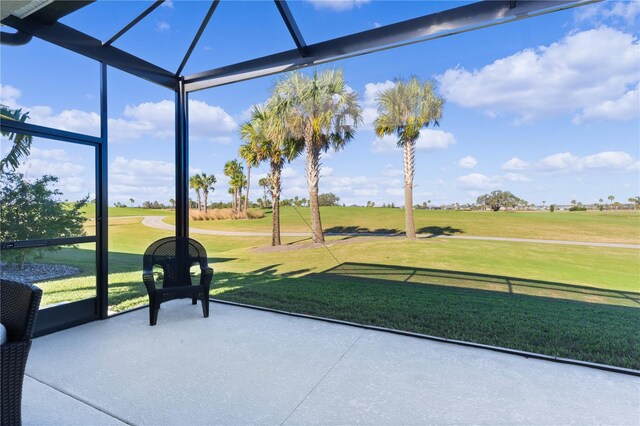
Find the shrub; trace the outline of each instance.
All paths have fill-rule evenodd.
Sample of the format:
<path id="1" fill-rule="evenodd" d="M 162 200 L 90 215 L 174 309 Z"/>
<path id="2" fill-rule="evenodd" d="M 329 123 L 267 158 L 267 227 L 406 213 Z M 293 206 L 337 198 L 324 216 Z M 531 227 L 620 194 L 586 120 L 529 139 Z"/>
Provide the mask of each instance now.
<path id="1" fill-rule="evenodd" d="M 551 204 L 550 207 L 550 212 L 554 212 L 555 210 L 555 204 Z"/>
<path id="2" fill-rule="evenodd" d="M 573 206 L 569 208 L 569 211 L 587 211 L 587 208 L 583 206 Z"/>
<path id="3" fill-rule="evenodd" d="M 221 209 L 212 209 L 205 213 L 202 211 L 194 210 L 190 210 L 190 219 L 194 221 L 223 220 L 255 219 L 264 218 L 265 214 L 262 210 L 255 210 L 251 209 L 246 212 L 233 212 L 233 210 L 229 208 L 223 208 Z"/>
<path id="4" fill-rule="evenodd" d="M 0 173 L 0 241 L 41 240 L 61 237 L 84 236 L 85 232 L 83 224 L 86 220 L 81 210 L 87 203 L 89 196 L 77 201 L 71 202 L 62 200 L 63 193 L 59 190 L 52 187 L 58 182 L 58 177 L 45 175 L 37 179 L 25 180 L 23 174 L 15 172 Z M 3 251 L 2 256 L 3 260 L 17 263 L 22 269 L 27 255 L 33 253 L 37 259 L 44 251 L 59 250 L 61 246 L 47 246 L 38 248 Z"/>

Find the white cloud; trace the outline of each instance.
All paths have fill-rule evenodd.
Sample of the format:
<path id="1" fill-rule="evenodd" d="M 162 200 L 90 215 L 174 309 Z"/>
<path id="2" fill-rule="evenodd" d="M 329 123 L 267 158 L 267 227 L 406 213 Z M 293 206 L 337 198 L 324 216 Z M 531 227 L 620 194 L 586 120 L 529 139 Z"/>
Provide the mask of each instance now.
<path id="1" fill-rule="evenodd" d="M 524 175 L 515 173 L 507 173 L 504 175 L 504 179 L 510 182 L 529 182 L 532 180 Z"/>
<path id="2" fill-rule="evenodd" d="M 428 151 L 441 150 L 446 149 L 450 145 L 457 143 L 457 142 L 453 134 L 441 130 L 427 129 L 422 129 L 420 135 L 420 136 L 416 142 L 416 149 Z M 372 151 L 378 153 L 386 153 L 401 150 L 397 145 L 397 138 L 393 135 L 386 135 L 381 138 L 375 139 L 372 143 Z"/>
<path id="3" fill-rule="evenodd" d="M 23 161 L 16 170 L 20 173 L 24 174 L 27 179 L 35 178 L 39 178 L 45 175 L 50 175 L 58 177 L 58 182 L 53 185 L 63 193 L 62 198 L 70 200 L 78 200 L 90 193 L 95 191 L 94 180 L 93 176 L 85 177 L 86 168 L 72 160 L 64 150 L 60 149 L 54 149 L 48 150 L 32 147 L 28 158 Z"/>
<path id="4" fill-rule="evenodd" d="M 167 31 L 170 29 L 170 25 L 168 22 L 164 21 L 157 21 L 156 24 L 156 29 L 161 32 L 166 31 Z"/>
<path id="5" fill-rule="evenodd" d="M 163 100 L 158 102 L 147 102 L 136 105 L 126 105 L 123 115 L 127 118 L 113 119 L 109 120 L 110 139 L 118 141 L 137 139 L 149 136 L 159 139 L 170 139 L 174 137 L 175 131 L 174 119 L 175 115 L 174 101 Z M 189 100 L 189 132 L 190 139 L 195 141 L 204 140 L 211 142 L 227 143 L 231 140 L 230 135 L 237 127 L 236 121 L 220 107 L 209 105 L 205 102 L 197 100 Z"/>
<path id="6" fill-rule="evenodd" d="M 398 188 L 390 188 L 385 190 L 385 193 L 388 195 L 396 197 L 400 197 L 404 195 L 404 189 Z"/>
<path id="7" fill-rule="evenodd" d="M 602 101 L 600 104 L 588 107 L 583 110 L 581 114 L 577 115 L 573 120 L 574 124 L 579 124 L 585 121 L 594 120 L 626 120 L 636 118 L 640 116 L 640 83 L 636 88 L 628 91 L 618 99 Z"/>
<path id="8" fill-rule="evenodd" d="M 298 172 L 294 169 L 291 167 L 287 166 L 285 167 L 284 167 L 281 173 L 282 178 L 290 178 L 299 176 Z"/>
<path id="9" fill-rule="evenodd" d="M 397 145 L 397 138 L 392 135 L 386 135 L 380 138 L 376 138 L 372 143 L 372 151 L 378 153 L 387 153 L 395 151 L 400 149 Z"/>
<path id="10" fill-rule="evenodd" d="M 58 114 L 54 114 L 52 109 L 47 106 L 34 106 L 29 109 L 30 122 L 40 125 L 57 129 L 90 135 L 99 136 L 100 130 L 100 118 L 99 114 L 92 112 L 87 112 L 73 109 L 69 110 L 64 110 Z"/>
<path id="11" fill-rule="evenodd" d="M 383 169 L 382 174 L 383 176 L 392 177 L 404 176 L 404 172 L 402 169 L 396 168 L 392 165 L 390 164 L 386 164 L 384 170 Z"/>
<path id="12" fill-rule="evenodd" d="M 377 196 L 379 192 L 378 189 L 358 189 L 353 191 L 355 196 L 364 197 L 372 197 Z"/>
<path id="13" fill-rule="evenodd" d="M 160 161 L 128 159 L 118 155 L 110 165 L 109 200 L 111 204 L 118 201 L 128 203 L 129 198 L 133 197 L 139 205 L 145 201 L 155 201 L 166 202 L 175 196 L 174 180 L 175 168 L 174 163 Z"/>
<path id="14" fill-rule="evenodd" d="M 164 100 L 157 102 L 146 102 L 135 105 L 127 105 L 124 110 L 122 118 L 109 118 L 109 139 L 113 142 L 118 142 L 150 137 L 157 139 L 173 139 L 175 131 L 175 111 L 174 102 L 169 100 Z M 54 112 L 52 108 L 47 106 L 24 106 L 19 104 L 20 90 L 12 86 L 0 85 L 0 101 L 12 108 L 20 108 L 29 112 L 30 122 L 40 125 L 57 129 L 97 136 L 100 132 L 100 115 L 94 112 L 89 112 L 72 109 L 59 112 Z M 215 143 L 227 143 L 231 142 L 231 136 L 237 127 L 237 122 L 222 107 L 210 105 L 200 100 L 189 100 L 189 123 L 190 139 L 196 141 L 203 140 Z"/>
<path id="15" fill-rule="evenodd" d="M 362 129 L 373 129 L 373 124 L 378 115 L 377 106 L 377 98 L 381 92 L 394 87 L 395 83 L 389 80 L 383 81 L 385 82 L 369 83 L 365 84 L 362 116 L 363 114 L 363 122 L 360 127 Z"/>
<path id="16" fill-rule="evenodd" d="M 50 160 L 63 161 L 67 161 L 69 157 L 66 152 L 62 149 L 54 149 L 48 150 L 40 149 L 36 147 L 30 147 L 30 157 L 40 158 Z"/>
<path id="17" fill-rule="evenodd" d="M 422 129 L 420 136 L 416 142 L 416 149 L 429 151 L 446 149 L 450 145 L 456 144 L 457 142 L 453 134 L 451 133 L 440 130 L 428 129 Z"/>
<path id="18" fill-rule="evenodd" d="M 607 2 L 588 5 L 577 8 L 574 16 L 577 22 L 587 22 L 591 21 L 595 23 L 600 23 L 604 20 L 621 21 L 629 25 L 633 24 L 640 14 L 640 2 L 632 0 L 633 1 L 625 1 Z"/>
<path id="19" fill-rule="evenodd" d="M 470 169 L 474 168 L 477 164 L 477 160 L 472 156 L 465 156 L 458 161 L 458 166 L 461 168 L 466 169 Z"/>
<path id="20" fill-rule="evenodd" d="M 478 173 L 472 173 L 467 175 L 456 178 L 456 183 L 460 188 L 472 190 L 478 190 L 493 189 L 497 188 L 501 186 L 500 182 L 500 178 L 497 176 L 489 177 L 485 175 Z"/>
<path id="21" fill-rule="evenodd" d="M 322 166 L 321 169 L 321 174 L 320 172 L 321 177 L 324 177 L 329 176 L 333 174 L 333 168 L 326 166 Z"/>
<path id="22" fill-rule="evenodd" d="M 501 166 L 503 170 L 512 171 L 522 170 L 526 169 L 529 165 L 528 163 L 522 160 L 517 157 L 514 157 L 502 164 L 502 166 Z"/>
<path id="23" fill-rule="evenodd" d="M 174 8 L 174 4 L 173 0 L 165 0 L 161 5 L 161 7 L 171 8 L 172 9 Z"/>
<path id="24" fill-rule="evenodd" d="M 0 84 L 0 103 L 6 105 L 11 108 L 15 108 L 18 107 L 18 100 L 21 96 L 21 91 L 13 86 Z"/>
<path id="25" fill-rule="evenodd" d="M 634 172 L 639 170 L 639 162 L 633 158 L 630 154 L 622 151 L 606 151 L 581 157 L 568 152 L 557 153 L 545 157 L 538 161 L 532 162 L 526 162 L 515 157 L 502 165 L 503 170 L 527 170 L 546 173 L 561 173 L 595 171 L 624 172 Z M 506 166 L 510 164 L 515 167 Z"/>
<path id="26" fill-rule="evenodd" d="M 469 71 L 462 68 L 450 69 L 438 77 L 443 95 L 450 101 L 464 107 L 481 109 L 491 116 L 515 114 L 518 122 L 531 122 L 539 118 L 570 114 L 584 115 L 589 108 L 594 108 L 608 101 L 616 102 L 626 95 L 630 87 L 635 87 L 640 79 L 638 64 L 640 60 L 640 45 L 636 36 L 606 27 L 573 33 L 553 44 L 525 50 L 498 60 L 477 70 Z"/>
<path id="27" fill-rule="evenodd" d="M 325 9 L 336 11 L 346 11 L 355 8 L 359 7 L 364 4 L 368 3 L 372 0 L 306 0 L 313 5 L 316 10 Z"/>
<path id="28" fill-rule="evenodd" d="M 567 171 L 575 169 L 579 167 L 579 158 L 569 152 L 564 152 L 550 155 L 542 159 L 537 165 L 540 170 L 547 171 Z"/>

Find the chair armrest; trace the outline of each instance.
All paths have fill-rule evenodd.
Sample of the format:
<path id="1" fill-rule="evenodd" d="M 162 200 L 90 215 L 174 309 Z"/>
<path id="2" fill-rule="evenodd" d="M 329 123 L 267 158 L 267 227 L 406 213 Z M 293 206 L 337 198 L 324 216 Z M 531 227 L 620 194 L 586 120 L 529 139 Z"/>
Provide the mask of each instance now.
<path id="1" fill-rule="evenodd" d="M 154 293 L 156 289 L 155 285 L 155 281 L 153 273 L 151 270 L 144 270 L 142 275 L 143 281 L 146 287 L 148 293 Z"/>

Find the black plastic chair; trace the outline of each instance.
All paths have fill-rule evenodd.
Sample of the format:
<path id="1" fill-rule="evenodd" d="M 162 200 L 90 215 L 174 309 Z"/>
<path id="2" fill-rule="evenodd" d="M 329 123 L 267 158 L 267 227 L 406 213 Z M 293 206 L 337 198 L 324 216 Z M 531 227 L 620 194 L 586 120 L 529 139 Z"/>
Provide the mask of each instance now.
<path id="1" fill-rule="evenodd" d="M 143 280 L 149 296 L 150 320 L 150 326 L 156 325 L 159 307 L 165 301 L 181 298 L 191 298 L 194 305 L 199 298 L 202 302 L 203 317 L 209 317 L 209 290 L 214 270 L 208 266 L 206 250 L 200 243 L 192 239 L 183 237 L 167 237 L 152 243 L 145 252 L 143 260 Z M 191 281 L 190 268 L 194 265 L 199 265 L 201 272 L 200 283 L 195 285 Z M 162 287 L 156 287 L 153 271 L 153 266 L 158 266 L 163 270 L 162 281 Z"/>
<path id="2" fill-rule="evenodd" d="M 20 283 L 2 279 L 0 283 L 0 322 L 5 326 L 7 333 L 7 341 L 0 346 L 0 383 L 1 416 L 0 425 L 21 425 L 21 408 L 23 383 L 26 364 L 31 345 L 31 341 L 43 290 L 31 284 Z"/>

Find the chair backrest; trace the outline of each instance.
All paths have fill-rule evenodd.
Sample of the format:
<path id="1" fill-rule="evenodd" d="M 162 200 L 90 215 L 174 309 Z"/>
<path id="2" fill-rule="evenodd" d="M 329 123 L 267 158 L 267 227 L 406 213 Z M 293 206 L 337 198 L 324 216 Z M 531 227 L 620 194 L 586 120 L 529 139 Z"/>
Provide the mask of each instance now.
<path id="1" fill-rule="evenodd" d="M 42 295 L 42 290 L 34 285 L 2 279 L 0 281 L 0 321 L 5 327 L 7 331 L 7 340 L 12 341 L 27 340 L 32 338 L 38 311 Z"/>
<path id="2" fill-rule="evenodd" d="M 207 256 L 206 251 L 200 243 L 190 238 L 180 237 L 167 237 L 154 242 L 150 245 L 145 252 L 143 259 L 143 266 L 145 270 L 152 270 L 153 266 L 157 265 L 161 267 L 164 275 L 163 280 L 163 288 L 180 286 L 191 285 L 190 275 L 189 271 L 192 265 L 198 264 L 202 267 L 207 267 Z"/>

